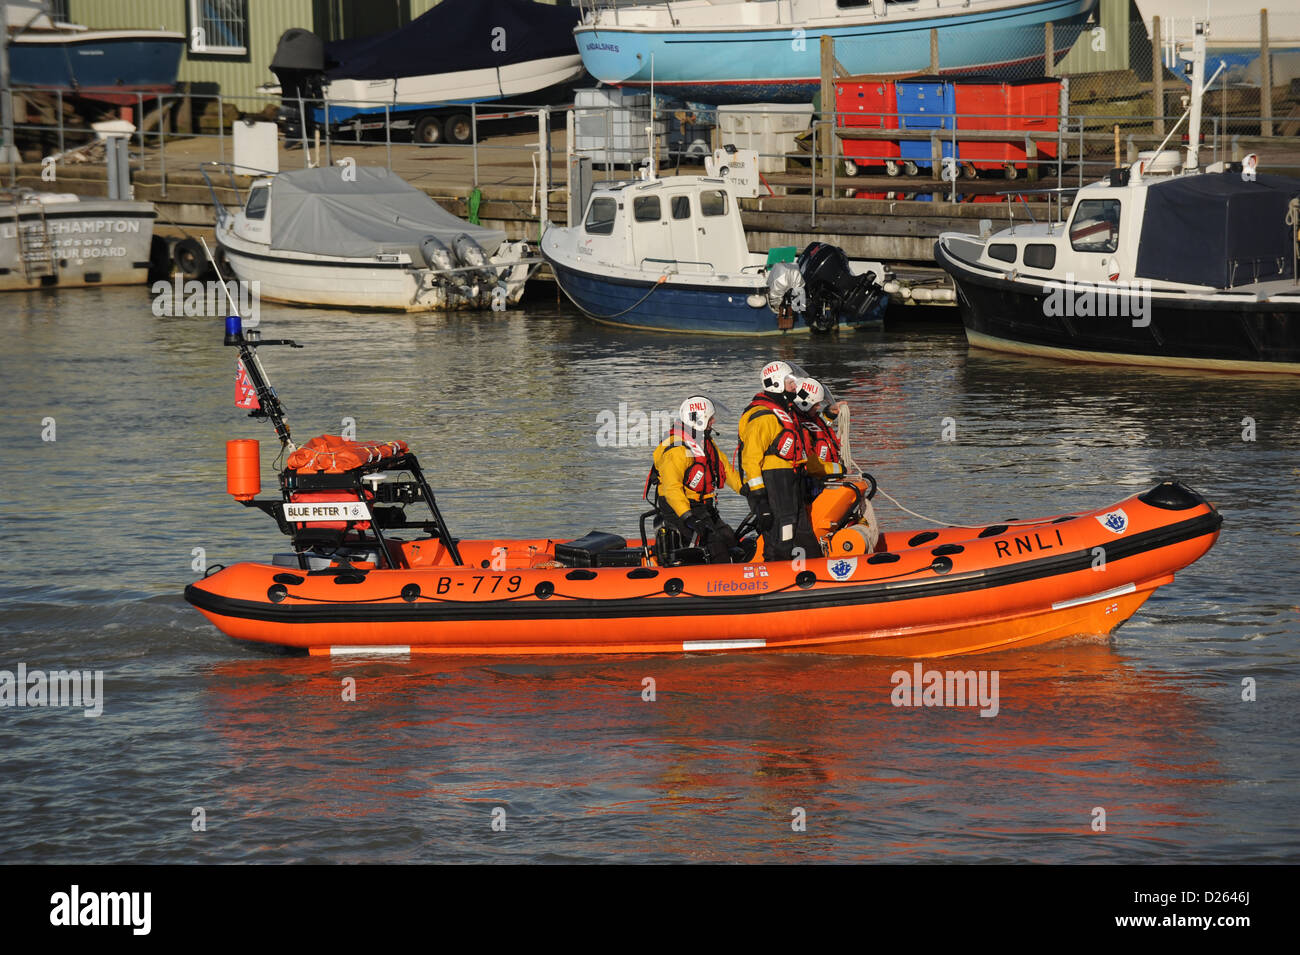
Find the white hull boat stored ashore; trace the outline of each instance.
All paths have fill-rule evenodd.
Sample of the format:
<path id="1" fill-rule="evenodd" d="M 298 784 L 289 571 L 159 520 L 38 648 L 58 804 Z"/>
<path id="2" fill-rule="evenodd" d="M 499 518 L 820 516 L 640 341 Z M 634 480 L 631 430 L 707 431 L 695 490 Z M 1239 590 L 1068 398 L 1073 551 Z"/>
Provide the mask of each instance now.
<path id="1" fill-rule="evenodd" d="M 217 203 L 216 241 L 238 280 L 256 283 L 262 299 L 303 305 L 403 311 L 504 308 L 519 301 L 529 276 L 542 260 L 529 254 L 528 243 L 507 241 L 504 231 L 471 224 L 458 218 L 387 169 L 367 167 L 335 167 L 291 171 L 253 181 L 243 208 L 234 213 Z"/>

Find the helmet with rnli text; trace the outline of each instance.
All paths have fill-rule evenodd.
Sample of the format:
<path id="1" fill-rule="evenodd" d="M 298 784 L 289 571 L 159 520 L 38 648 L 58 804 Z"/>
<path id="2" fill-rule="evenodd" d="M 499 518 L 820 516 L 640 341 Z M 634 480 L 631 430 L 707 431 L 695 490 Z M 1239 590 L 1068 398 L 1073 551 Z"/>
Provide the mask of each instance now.
<path id="1" fill-rule="evenodd" d="M 680 418 L 684 425 L 694 431 L 700 433 L 708 431 L 712 423 L 716 412 L 714 403 L 707 397 L 697 395 L 688 398 L 682 402 L 679 411 Z"/>
<path id="2" fill-rule="evenodd" d="M 790 365 L 784 361 L 776 360 L 769 363 L 763 367 L 761 374 L 762 386 L 765 392 L 782 396 L 789 389 L 788 384 L 794 377 L 793 371 Z"/>
<path id="3" fill-rule="evenodd" d="M 808 413 L 812 412 L 826 397 L 826 391 L 818 381 L 812 378 L 803 378 L 798 381 L 793 396 L 793 402 L 796 408 L 803 412 Z"/>

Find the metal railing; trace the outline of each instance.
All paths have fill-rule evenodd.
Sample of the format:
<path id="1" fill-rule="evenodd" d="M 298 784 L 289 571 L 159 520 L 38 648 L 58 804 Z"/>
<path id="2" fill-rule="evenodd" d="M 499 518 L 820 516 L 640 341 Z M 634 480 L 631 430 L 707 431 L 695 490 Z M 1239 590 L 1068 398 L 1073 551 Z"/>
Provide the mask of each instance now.
<path id="1" fill-rule="evenodd" d="M 1133 162 L 1139 150 L 1154 148 L 1162 138 L 1157 130 L 1177 117 L 1104 113 L 959 115 L 931 114 L 927 119 L 948 118 L 945 129 L 892 129 L 887 124 L 901 125 L 897 113 L 825 112 L 808 123 L 809 107 L 765 107 L 762 111 L 722 110 L 691 123 L 677 122 L 680 144 L 674 149 L 673 115 L 649 131 L 649 110 L 630 114 L 618 106 L 437 104 L 440 114 L 458 108 L 470 116 L 469 142 L 403 142 L 393 136 L 396 122 L 412 125 L 420 111 L 379 103 L 372 112 L 338 119 L 337 111 L 354 107 L 324 100 L 294 99 L 301 122 L 309 107 L 320 110 L 320 123 L 299 124 L 291 138 L 282 123 L 276 146 L 302 146 L 303 166 L 333 164 L 336 148 L 383 146 L 385 166 L 412 155 L 461 150 L 471 159 L 472 187 L 483 184 L 482 151 L 495 150 L 508 161 L 492 165 L 518 184 L 539 153 L 546 153 L 533 186 L 535 208 L 539 196 L 568 186 L 567 178 L 556 181 L 550 134 L 562 113 L 569 117 L 569 154 L 598 157 L 606 167 L 636 169 L 638 150 L 656 153 L 667 174 L 674 159 L 678 171 L 698 160 L 699 142 L 707 133 L 709 151 L 725 144 L 758 148 L 763 181 L 771 194 L 808 195 L 814 226 L 819 200 L 869 192 L 890 198 L 946 195 L 951 202 L 989 190 L 990 180 L 970 177 L 992 165 L 1015 171 L 1000 183 L 1013 192 L 1021 170 L 1032 180 L 1052 179 L 1060 186 L 1099 178 L 1114 166 L 1117 126 L 1121 165 Z M 137 172 L 155 173 L 160 196 L 166 199 L 177 168 L 190 175 L 201 161 L 231 161 L 227 115 L 232 105 L 245 117 L 263 117 L 279 98 L 179 92 L 154 97 L 136 93 L 134 145 Z M 1207 114 L 1202 165 L 1265 148 L 1264 168 L 1287 172 L 1300 171 L 1300 136 L 1248 135 L 1263 123 L 1282 124 L 1287 120 Z M 76 139 L 93 137 L 93 131 L 68 122 L 74 114 L 66 89 L 15 89 L 15 93 L 46 94 L 53 123 L 16 123 L 16 132 L 57 146 L 55 157 L 69 154 Z M 479 126 L 499 118 L 521 119 L 542 116 L 536 138 L 483 143 Z M 618 128 L 635 136 L 584 146 L 581 120 L 597 116 L 606 132 Z M 962 146 L 979 143 L 1015 146 L 1014 155 L 1004 162 L 962 156 Z M 845 175 L 848 162 L 858 174 L 892 163 L 898 175 L 872 179 Z M 905 160 L 894 148 L 903 141 L 929 143 L 921 156 Z M 963 119 L 991 123 L 1004 119 L 1010 129 L 962 129 Z M 799 150 L 795 144 L 798 121 L 812 132 L 809 152 Z M 187 98 L 193 129 L 173 128 Z M 820 152 L 821 131 L 830 129 L 830 153 Z M 215 111 L 216 122 L 205 132 L 202 114 Z M 216 156 L 193 145 L 213 140 Z M 1043 129 L 1014 128 L 1031 122 L 1047 124 Z M 10 183 L 17 184 L 17 164 L 11 162 Z M 945 154 L 954 161 L 944 179 Z M 540 202 L 542 219 L 550 212 L 548 202 Z"/>

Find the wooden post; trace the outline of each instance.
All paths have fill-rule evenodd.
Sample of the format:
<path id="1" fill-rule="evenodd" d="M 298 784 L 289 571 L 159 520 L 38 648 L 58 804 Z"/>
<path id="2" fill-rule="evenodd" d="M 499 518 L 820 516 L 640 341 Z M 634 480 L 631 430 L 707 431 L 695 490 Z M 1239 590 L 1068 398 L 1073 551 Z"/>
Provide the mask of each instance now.
<path id="1" fill-rule="evenodd" d="M 938 33 L 936 28 L 931 28 L 929 35 L 930 43 L 930 71 L 931 75 L 937 75 L 940 70 L 939 45 L 938 40 Z"/>
<path id="2" fill-rule="evenodd" d="M 931 155 L 931 179 L 936 181 L 941 179 L 942 167 L 942 140 L 938 134 L 932 134 L 930 139 Z"/>
<path id="3" fill-rule="evenodd" d="M 1054 27 L 1053 22 L 1049 20 L 1045 24 L 1045 52 L 1044 75 L 1049 77 L 1054 75 L 1055 64 L 1054 63 Z"/>
<path id="4" fill-rule="evenodd" d="M 1037 182 L 1039 178 L 1039 169 L 1038 160 L 1039 156 L 1037 142 L 1032 137 L 1027 135 L 1025 138 L 1027 165 L 1027 178 L 1029 182 Z"/>
<path id="5" fill-rule="evenodd" d="M 1161 33 L 1161 21 L 1159 16 L 1152 16 L 1152 61 L 1153 83 L 1153 101 L 1155 118 L 1153 124 L 1153 132 L 1155 136 L 1163 138 L 1165 134 L 1165 125 L 1163 117 L 1165 108 L 1164 101 L 1164 70 Z"/>
<path id="6" fill-rule="evenodd" d="M 1119 124 L 1115 124 L 1113 128 L 1114 134 L 1114 168 L 1118 168 L 1121 166 L 1120 155 L 1120 128 Z"/>
<path id="7" fill-rule="evenodd" d="M 1260 9 L 1260 94 L 1261 136 L 1273 136 L 1272 111 L 1272 84 L 1268 21 L 1268 9 Z"/>
<path id="8" fill-rule="evenodd" d="M 834 39 L 829 35 L 823 34 L 820 39 L 820 115 L 816 118 L 823 121 L 816 127 L 819 151 L 823 158 L 825 174 L 829 177 L 833 151 L 831 147 L 834 133 L 832 126 L 835 120 L 834 63 Z"/>

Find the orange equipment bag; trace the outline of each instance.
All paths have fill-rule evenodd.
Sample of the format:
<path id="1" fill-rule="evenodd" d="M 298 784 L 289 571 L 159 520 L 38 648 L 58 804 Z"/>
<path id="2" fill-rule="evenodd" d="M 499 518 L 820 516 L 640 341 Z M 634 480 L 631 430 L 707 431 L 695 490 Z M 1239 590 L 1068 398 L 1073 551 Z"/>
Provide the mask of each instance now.
<path id="1" fill-rule="evenodd" d="M 341 436 L 325 434 L 312 439 L 291 453 L 286 462 L 287 469 L 305 473 L 310 472 L 339 474 L 367 465 L 378 464 L 407 453 L 409 448 L 405 441 L 397 440 L 386 442 L 365 442 L 345 440 Z"/>

